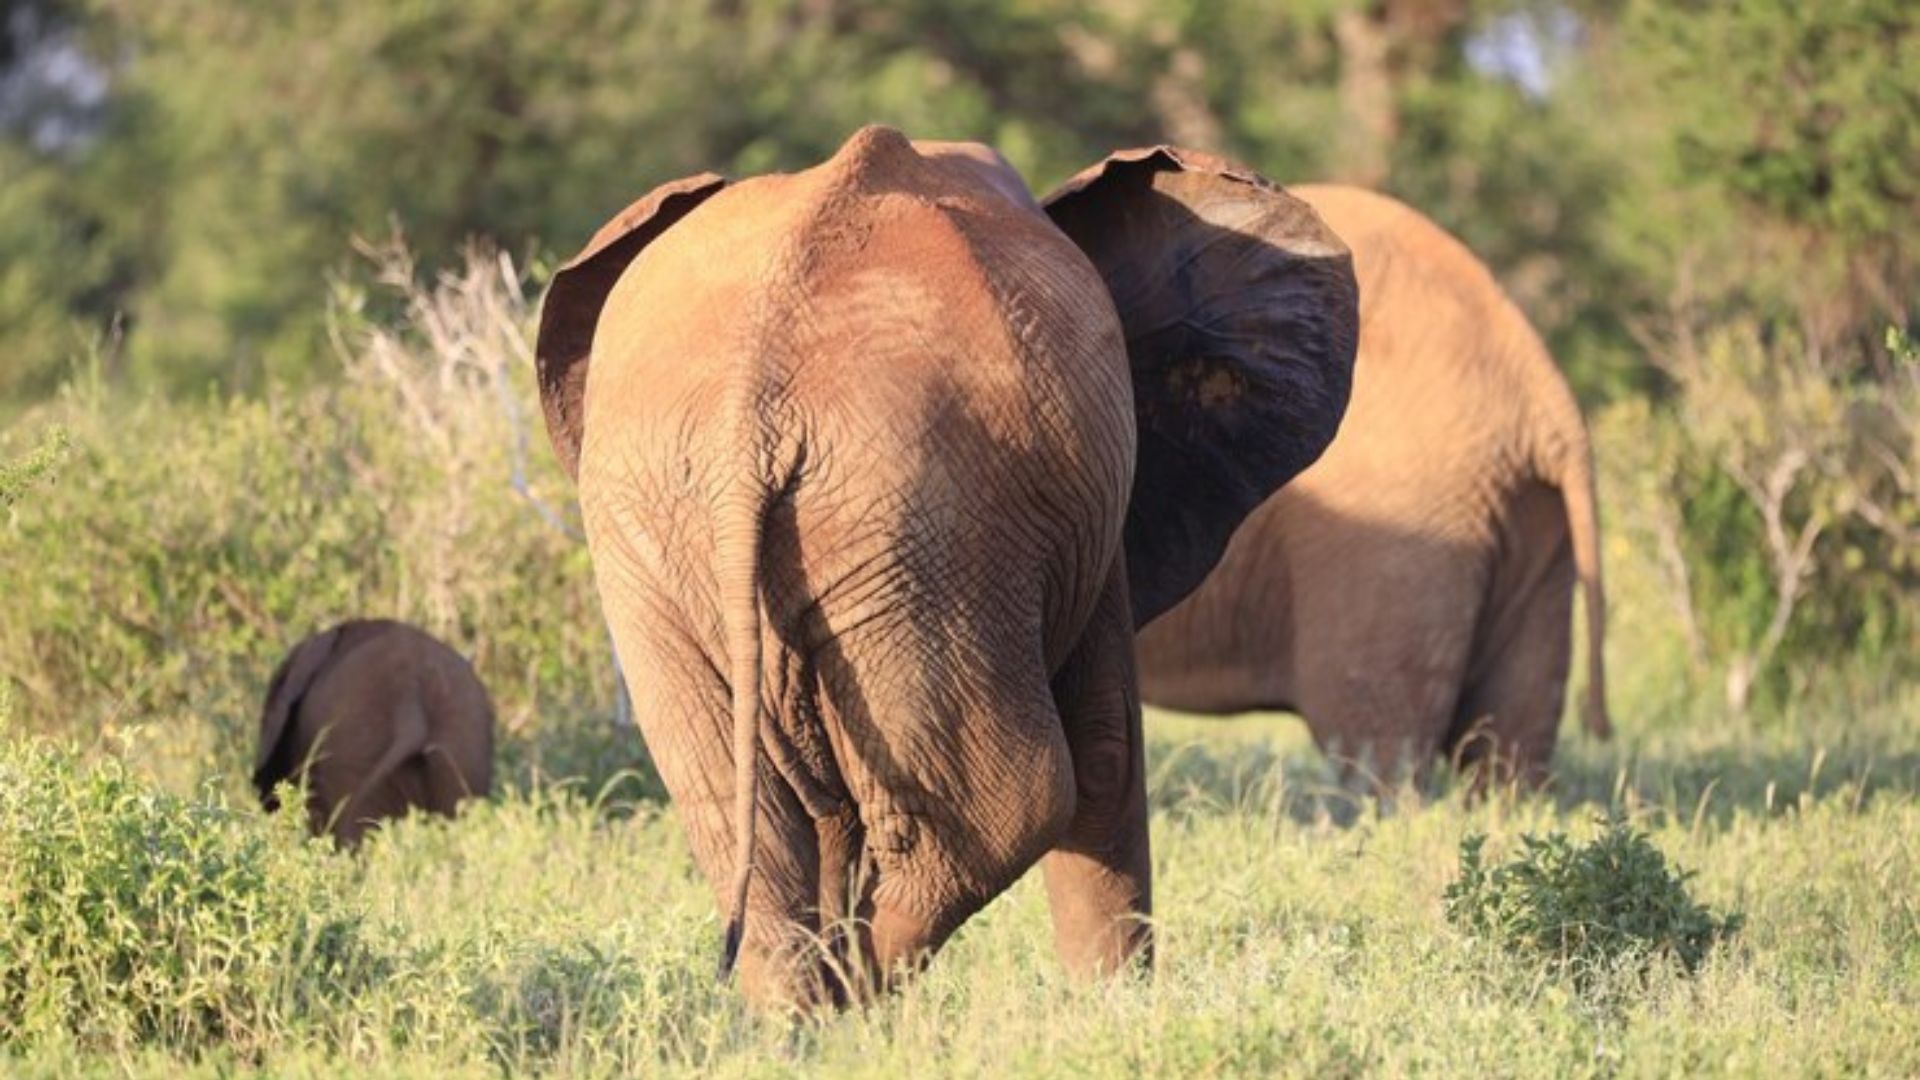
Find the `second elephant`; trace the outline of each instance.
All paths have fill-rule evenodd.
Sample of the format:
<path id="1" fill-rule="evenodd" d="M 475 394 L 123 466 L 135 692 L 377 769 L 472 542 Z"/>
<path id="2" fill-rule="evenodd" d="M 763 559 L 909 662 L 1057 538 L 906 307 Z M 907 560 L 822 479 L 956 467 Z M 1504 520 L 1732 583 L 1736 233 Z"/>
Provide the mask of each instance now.
<path id="1" fill-rule="evenodd" d="M 263 706 L 253 784 L 268 810 L 277 809 L 279 782 L 304 777 L 310 830 L 316 834 L 331 833 L 342 845 L 356 845 L 370 827 L 416 808 L 451 816 L 460 800 L 488 795 L 492 768 L 493 713 L 487 694 L 469 663 L 449 646 L 414 626 L 387 620 L 350 620 L 306 638 L 287 655 L 272 676 Z"/>
<path id="2" fill-rule="evenodd" d="M 1540 780 L 1552 754 L 1569 666 L 1573 585 L 1584 582 L 1588 632 L 1587 725 L 1598 736 L 1608 731 L 1602 666 L 1604 606 L 1589 439 L 1573 395 L 1535 332 L 1485 268 L 1463 245 L 1420 214 L 1387 197 L 1337 185 L 1293 187 L 1350 246 L 1361 291 L 1361 337 L 1350 407 L 1337 438 L 1318 462 L 1248 518 L 1205 584 L 1139 635 L 1142 693 L 1154 704 L 1206 714 L 1284 708 L 1301 713 L 1322 749 L 1350 767 L 1360 764 L 1386 781 L 1441 754 L 1497 763 L 1500 774 Z"/>

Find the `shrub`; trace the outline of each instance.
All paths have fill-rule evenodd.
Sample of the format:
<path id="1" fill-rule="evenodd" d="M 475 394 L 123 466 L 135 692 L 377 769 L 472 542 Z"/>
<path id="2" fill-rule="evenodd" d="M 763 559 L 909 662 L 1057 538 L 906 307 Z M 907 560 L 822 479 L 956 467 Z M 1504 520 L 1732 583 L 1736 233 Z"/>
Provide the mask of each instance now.
<path id="1" fill-rule="evenodd" d="M 28 1044 L 50 1039 L 113 1047 L 153 1044 L 191 1052 L 225 1042 L 244 1053 L 280 1033 L 287 1023 L 346 992 L 371 971 L 361 937 L 362 916 L 344 899 L 343 862 L 323 857 L 298 838 L 297 822 L 270 832 L 258 815 L 237 813 L 213 790 L 187 800 L 164 793 L 111 760 L 87 767 L 36 740 L 0 742 L 0 1043 Z"/>
<path id="2" fill-rule="evenodd" d="M 637 763 L 637 738 L 612 726 L 613 668 L 584 545 L 572 537 L 571 490 L 539 433 L 525 327 L 533 312 L 511 263 L 477 250 L 458 272 L 422 285 L 409 265 L 387 257 L 378 269 L 401 312 L 375 323 L 363 311 L 381 304 L 341 286 L 335 322 L 347 377 L 341 385 L 252 400 L 119 403 L 79 384 L 46 412 L 71 431 L 75 458 L 58 487 L 40 488 L 0 517 L 0 580 L 9 584 L 0 625 L 0 678 L 21 728 L 84 743 L 138 738 L 140 767 L 182 793 L 210 774 L 244 778 L 266 676 L 293 642 L 343 617 L 388 616 L 418 623 L 470 657 L 495 700 L 505 776 L 607 775 Z"/>
<path id="3" fill-rule="evenodd" d="M 13 460 L 0 460 L 0 508 L 10 506 L 35 485 L 51 478 L 70 450 L 70 437 L 64 428 L 55 428 L 32 450 Z"/>
<path id="4" fill-rule="evenodd" d="M 1659 341 L 1657 356 L 1670 382 L 1664 403 L 1628 402 L 1608 410 L 1597 425 L 1614 494 L 1626 497 L 1608 505 L 1634 546 L 1653 553 L 1680 620 L 1695 673 L 1720 670 L 1727 704 L 1736 712 L 1785 700 L 1814 673 L 1855 662 L 1909 676 L 1920 626 L 1920 368 L 1905 332 L 1892 328 L 1876 350 L 1754 318 L 1727 318 Z"/>
<path id="5" fill-rule="evenodd" d="M 1509 954 L 1539 962 L 1556 975 L 1568 975 L 1581 984 L 1624 966 L 1644 973 L 1652 963 L 1670 956 L 1690 975 L 1697 968 L 1717 941 L 1737 931 L 1742 921 L 1738 913 L 1719 918 L 1690 897 L 1685 884 L 1692 874 L 1671 870 L 1663 854 L 1644 834 L 1616 820 L 1591 842 L 1577 843 L 1558 831 L 1545 837 L 1521 836 L 1522 849 L 1512 860 L 1490 868 L 1483 862 L 1484 835 L 1468 836 L 1460 846 L 1460 875 L 1444 892 L 1446 919 L 1470 937 L 1496 945 Z"/>

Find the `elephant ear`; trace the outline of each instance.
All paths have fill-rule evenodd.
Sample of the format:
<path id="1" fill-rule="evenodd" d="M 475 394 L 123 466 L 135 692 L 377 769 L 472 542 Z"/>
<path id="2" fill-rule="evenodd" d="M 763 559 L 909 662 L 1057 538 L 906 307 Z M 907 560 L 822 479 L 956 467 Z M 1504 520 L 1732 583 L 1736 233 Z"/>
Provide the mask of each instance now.
<path id="1" fill-rule="evenodd" d="M 1074 177 L 1044 200 L 1049 218 L 1083 250 L 1105 281 L 1125 333 L 1135 399 L 1139 451 L 1124 535 L 1136 626 L 1143 626 L 1195 589 L 1217 562 L 1238 524 L 1270 495 L 1317 459 L 1331 440 L 1346 409 L 1358 331 L 1357 292 L 1349 250 L 1307 205 L 1251 171 L 1210 154 L 1162 146 L 1119 152 Z"/>
<path id="2" fill-rule="evenodd" d="M 272 676 L 261 716 L 259 743 L 251 782 L 269 811 L 279 807 L 273 791 L 276 784 L 292 775 L 298 763 L 293 760 L 293 718 L 301 701 L 334 652 L 342 630 L 337 627 L 306 639 L 283 660 Z"/>
<path id="3" fill-rule="evenodd" d="M 625 270 L 647 245 L 727 184 L 717 174 L 705 173 L 664 184 L 637 200 L 601 227 L 585 248 L 556 273 L 543 304 L 535 351 L 538 384 L 549 437 L 560 461 L 570 477 L 576 477 L 582 436 L 584 393 L 591 349 L 599 317 L 610 293 Z"/>

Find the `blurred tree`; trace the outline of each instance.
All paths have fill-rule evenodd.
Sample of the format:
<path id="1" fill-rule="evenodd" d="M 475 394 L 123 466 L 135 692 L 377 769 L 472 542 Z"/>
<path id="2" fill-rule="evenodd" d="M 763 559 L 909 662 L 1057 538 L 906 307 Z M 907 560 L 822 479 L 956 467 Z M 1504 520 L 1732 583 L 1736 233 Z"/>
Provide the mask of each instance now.
<path id="1" fill-rule="evenodd" d="M 1672 426 L 1659 486 L 1679 511 L 1687 580 L 1677 590 L 1694 609 L 1705 651 L 1725 669 L 1728 700 L 1736 706 L 1790 692 L 1794 674 L 1848 661 L 1911 671 L 1920 652 L 1920 559 L 1911 509 L 1918 383 L 1885 327 L 1911 325 L 1920 306 L 1914 237 L 1920 237 L 1920 68 L 1904 60 L 1920 48 L 1920 10 L 1891 0 L 1674 5 L 1634 0 L 1609 6 L 1583 63 L 1597 74 L 1582 90 L 1610 121 L 1622 183 L 1608 198 L 1606 247 L 1625 272 L 1608 292 L 1608 304 L 1664 377 L 1658 421 Z"/>
<path id="2" fill-rule="evenodd" d="M 0 0 L 0 402 L 40 396 L 51 388 L 71 356 L 89 344 L 85 323 L 103 324 L 112 314 L 115 282 L 120 273 L 112 247 L 101 243 L 105 222 L 98 186 L 80 182 L 73 165 L 78 155 L 94 145 L 106 99 L 104 72 L 89 60 L 81 23 L 63 0 Z"/>
<path id="3" fill-rule="evenodd" d="M 1130 62 L 1107 68 L 1076 53 L 1070 28 L 1086 27 L 1081 43 L 1109 40 L 1097 5 L 1053 2 L 876 5 L 764 0 L 606 5 L 576 0 L 430 0 L 345 6 L 227 0 L 73 0 L 92 62 L 113 90 L 97 144 L 67 156 L 39 153 L 15 130 L 0 149 L 0 162 L 30 178 L 0 205 L 0 236 L 11 241 L 0 283 L 0 336 L 44 370 L 71 344 L 73 319 L 96 324 L 123 310 L 130 324 L 128 367 L 141 382 L 188 389 L 212 379 L 239 391 L 306 374 L 327 357 L 321 337 L 323 278 L 344 261 L 351 235 L 384 233 L 397 220 L 424 252 L 452 252 L 467 233 L 487 233 L 510 245 L 565 250 L 640 190 L 669 177 L 711 167 L 749 173 L 817 161 L 859 123 L 884 120 L 924 135 L 991 139 L 1037 175 L 1061 176 L 1091 157 L 1090 147 L 1155 138 L 1151 68 Z"/>
<path id="4" fill-rule="evenodd" d="M 0 54 L 0 91 L 29 57 L 60 55 L 99 85 L 58 148 L 30 134 L 47 116 L 76 115 L 73 95 L 40 95 L 39 119 L 0 125 L 0 349 L 0 396 L 36 395 L 116 313 L 128 316 L 127 368 L 148 385 L 259 390 L 266 379 L 300 379 L 329 362 L 320 331 L 325 277 L 348 263 L 349 239 L 402 225 L 429 260 L 481 232 L 514 249 L 563 254 L 629 198 L 662 179 L 709 167 L 745 174 L 817 161 L 860 122 L 890 122 L 919 135 L 989 139 L 1043 190 L 1110 147 L 1167 139 L 1233 152 L 1281 180 L 1343 177 L 1388 188 L 1430 213 L 1488 258 L 1590 400 L 1650 387 L 1643 327 L 1671 295 L 1671 266 L 1707 264 L 1744 226 L 1723 204 L 1756 205 L 1819 237 L 1850 237 L 1821 257 L 1849 267 L 1912 194 L 1900 153 L 1911 146 L 1912 75 L 1892 72 L 1907 18 L 1897 0 L 1675 8 L 1632 0 L 1253 0 L 707 0 L 608 5 L 579 0 L 429 0 L 325 6 L 278 0 L 5 0 L 8 43 Z M 1859 277 L 1862 310 L 1886 322 L 1906 282 L 1891 255 Z M 1733 57 L 1724 65 L 1691 64 L 1702 49 Z"/>

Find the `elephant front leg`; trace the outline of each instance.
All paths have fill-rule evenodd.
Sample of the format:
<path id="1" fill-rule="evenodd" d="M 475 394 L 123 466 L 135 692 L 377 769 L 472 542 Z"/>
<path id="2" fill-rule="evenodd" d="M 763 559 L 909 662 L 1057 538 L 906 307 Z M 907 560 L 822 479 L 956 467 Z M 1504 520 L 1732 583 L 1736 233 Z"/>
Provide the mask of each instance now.
<path id="1" fill-rule="evenodd" d="M 1076 976 L 1106 975 L 1123 968 L 1136 958 L 1151 964 L 1151 875 L 1141 711 L 1132 648 L 1132 626 L 1124 573 L 1117 560 L 1115 573 L 1078 647 L 1052 682 L 1075 772 L 1077 803 L 1067 834 L 1043 860 L 1058 951 L 1065 967 Z"/>

